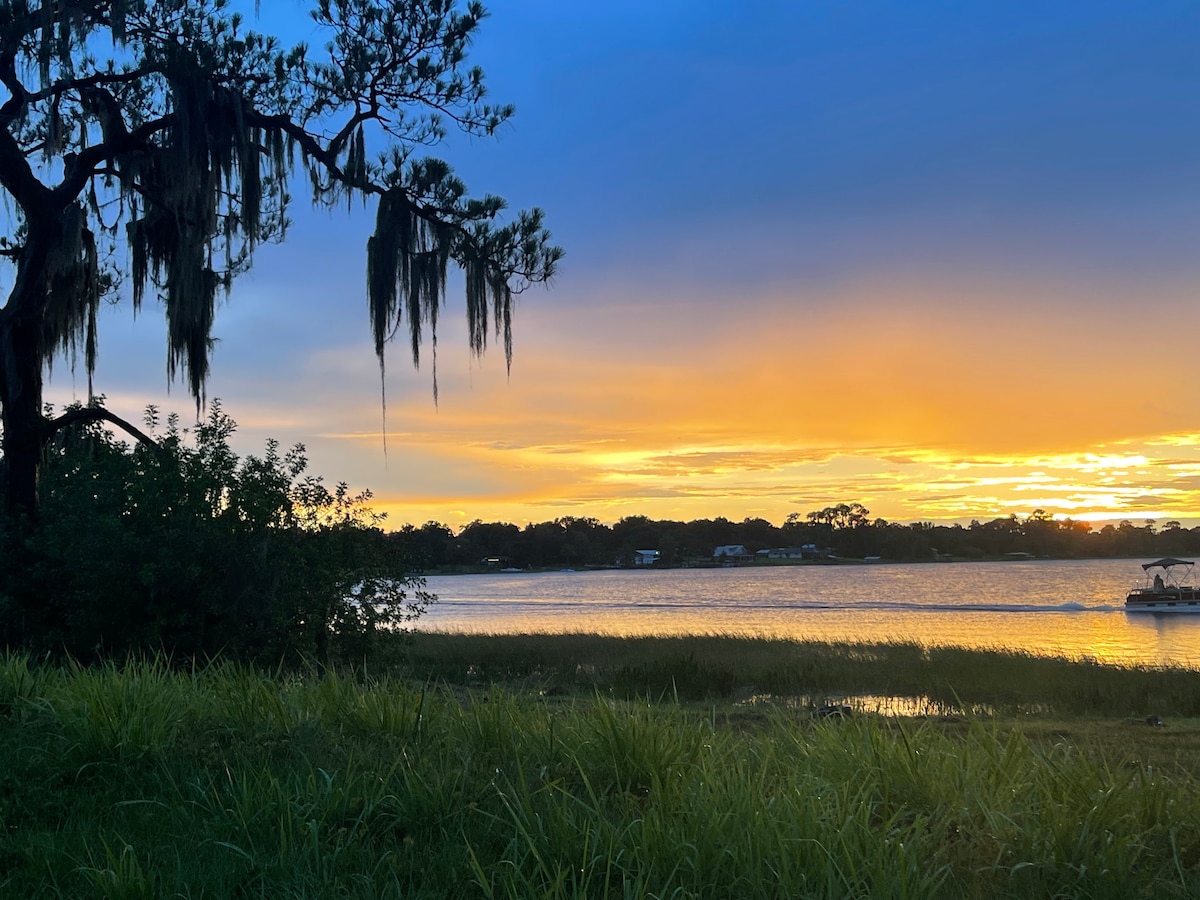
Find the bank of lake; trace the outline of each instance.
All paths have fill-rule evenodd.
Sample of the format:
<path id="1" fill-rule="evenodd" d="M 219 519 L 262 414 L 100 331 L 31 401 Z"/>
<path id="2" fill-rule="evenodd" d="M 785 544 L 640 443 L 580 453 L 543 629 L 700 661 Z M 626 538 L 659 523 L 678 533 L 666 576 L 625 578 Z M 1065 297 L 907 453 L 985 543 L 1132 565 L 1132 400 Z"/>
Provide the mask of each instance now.
<path id="1" fill-rule="evenodd" d="M 179 670 L 156 660 L 91 669 L 44 665 L 14 655 L 0 661 L 0 895 L 26 897 L 598 897 L 902 897 L 1191 897 L 1200 891 L 1200 672 L 1181 668 L 1128 667 L 918 645 L 824 644 L 728 637 L 623 639 L 590 635 L 418 635 L 380 647 L 369 672 L 270 673 L 225 663 Z M 870 695 L 948 700 L 917 715 L 885 714 L 856 705 L 849 714 L 823 715 L 820 708 Z"/>

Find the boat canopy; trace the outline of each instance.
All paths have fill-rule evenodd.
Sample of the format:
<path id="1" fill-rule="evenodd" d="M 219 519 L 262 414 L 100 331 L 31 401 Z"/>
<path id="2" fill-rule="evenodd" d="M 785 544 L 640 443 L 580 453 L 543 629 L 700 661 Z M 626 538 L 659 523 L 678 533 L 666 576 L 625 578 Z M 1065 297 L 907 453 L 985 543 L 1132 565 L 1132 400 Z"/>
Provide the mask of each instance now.
<path id="1" fill-rule="evenodd" d="M 1142 564 L 1143 570 L 1148 571 L 1153 568 L 1160 567 L 1166 569 L 1179 565 L 1188 566 L 1194 566 L 1193 562 L 1172 558 L 1165 558 L 1153 562 Z"/>

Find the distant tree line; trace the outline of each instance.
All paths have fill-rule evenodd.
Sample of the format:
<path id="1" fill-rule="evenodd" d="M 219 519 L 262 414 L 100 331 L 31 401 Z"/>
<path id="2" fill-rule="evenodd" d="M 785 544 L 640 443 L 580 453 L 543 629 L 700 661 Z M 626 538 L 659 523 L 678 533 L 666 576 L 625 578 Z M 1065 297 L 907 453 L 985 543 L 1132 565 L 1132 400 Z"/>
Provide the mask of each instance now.
<path id="1" fill-rule="evenodd" d="M 791 513 L 779 527 L 762 518 L 744 518 L 740 523 L 721 517 L 683 522 L 630 515 L 609 526 L 591 517 L 563 517 L 522 527 L 511 523 L 474 521 L 456 531 L 435 520 L 420 526 L 407 525 L 390 536 L 425 570 L 472 571 L 489 567 L 531 568 L 633 566 L 636 550 L 656 550 L 659 554 L 657 566 L 671 567 L 711 562 L 717 546 L 740 545 L 758 560 L 763 549 L 811 547 L 818 558 L 877 558 L 896 561 L 922 561 L 1001 558 L 1013 553 L 1055 558 L 1148 557 L 1200 554 L 1200 528 L 1187 529 L 1172 519 L 1159 528 L 1155 520 L 1125 521 L 1095 529 L 1087 522 L 1053 519 L 1040 508 L 1027 516 L 1013 516 L 965 525 L 922 521 L 905 524 L 870 517 L 869 509 L 858 503 L 845 503 L 806 513 Z"/>

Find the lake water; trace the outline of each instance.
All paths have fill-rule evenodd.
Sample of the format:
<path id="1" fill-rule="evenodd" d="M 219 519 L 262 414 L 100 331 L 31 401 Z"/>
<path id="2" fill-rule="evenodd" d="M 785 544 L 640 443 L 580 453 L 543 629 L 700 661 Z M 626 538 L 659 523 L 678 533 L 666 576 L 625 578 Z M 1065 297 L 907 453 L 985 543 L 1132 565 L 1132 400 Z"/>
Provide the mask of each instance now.
<path id="1" fill-rule="evenodd" d="M 1140 560 L 1088 560 L 1084 561 L 1017 561 L 937 564 L 891 564 L 585 572 L 513 573 L 429 577 L 428 588 L 440 598 L 418 623 L 422 630 L 500 633 L 535 632 L 592 632 L 618 635 L 739 633 L 811 640 L 916 641 L 923 644 L 1012 649 L 1077 658 L 1087 656 L 1108 662 L 1200 666 L 1200 614 L 1125 613 L 1124 594 L 1141 578 Z"/>

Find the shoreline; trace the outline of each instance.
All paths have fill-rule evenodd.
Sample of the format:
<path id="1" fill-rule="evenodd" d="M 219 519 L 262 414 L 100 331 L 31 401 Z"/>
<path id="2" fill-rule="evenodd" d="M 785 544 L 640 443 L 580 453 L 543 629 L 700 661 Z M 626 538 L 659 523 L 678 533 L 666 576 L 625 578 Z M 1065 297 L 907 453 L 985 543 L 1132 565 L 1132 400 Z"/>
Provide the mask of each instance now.
<path id="1" fill-rule="evenodd" d="M 581 574 L 610 571 L 633 572 L 678 571 L 703 570 L 830 567 L 850 566 L 933 565 L 1011 562 L 1078 562 L 1120 560 L 1144 560 L 1152 558 L 1146 555 L 1122 556 L 1042 556 L 1005 554 L 1000 556 L 970 557 L 950 557 L 933 560 L 872 559 L 843 557 L 820 560 L 791 560 L 787 559 L 756 561 L 750 563 L 661 565 L 619 565 L 549 566 L 524 568 L 470 567 L 437 568 L 428 570 L 413 570 L 416 577 L 447 577 L 459 575 L 540 574 Z"/>

